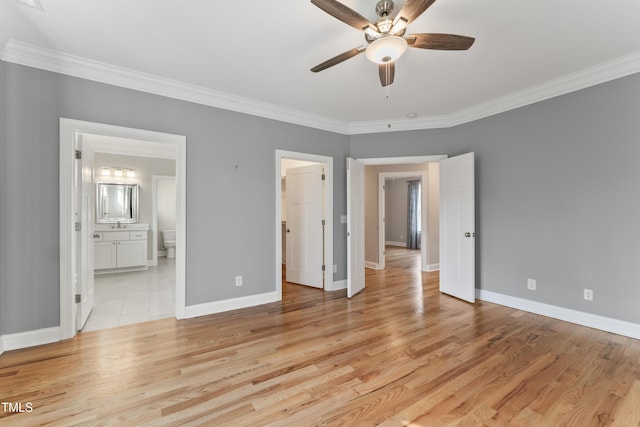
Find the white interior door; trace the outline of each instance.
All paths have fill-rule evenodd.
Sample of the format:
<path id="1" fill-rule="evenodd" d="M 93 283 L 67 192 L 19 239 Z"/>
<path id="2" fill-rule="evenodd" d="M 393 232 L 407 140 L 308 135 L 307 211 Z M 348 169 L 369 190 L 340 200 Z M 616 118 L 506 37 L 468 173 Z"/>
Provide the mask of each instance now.
<path id="1" fill-rule="evenodd" d="M 364 164 L 352 158 L 347 158 L 347 264 L 347 296 L 350 298 L 365 288 L 365 265 L 364 230 Z"/>
<path id="2" fill-rule="evenodd" d="M 323 279 L 324 239 L 323 228 L 324 194 L 323 167 L 322 163 L 308 166 L 287 169 L 286 176 L 286 281 L 319 288 L 324 286 Z"/>
<path id="3" fill-rule="evenodd" d="M 440 291 L 469 302 L 475 302 L 475 245 L 474 152 L 446 159 L 440 161 Z"/>
<path id="4" fill-rule="evenodd" d="M 76 293 L 80 295 L 80 301 L 77 305 L 76 322 L 77 330 L 81 330 L 84 326 L 95 303 L 94 284 L 94 252 L 93 243 L 94 221 L 94 211 L 93 164 L 93 151 L 87 148 L 82 150 L 82 160 L 76 160 L 78 186 L 79 190 L 79 204 L 75 205 L 81 209 L 76 215 L 81 221 L 80 231 L 76 232 L 77 236 L 77 282 Z M 81 140 L 78 145 L 82 148 Z"/>

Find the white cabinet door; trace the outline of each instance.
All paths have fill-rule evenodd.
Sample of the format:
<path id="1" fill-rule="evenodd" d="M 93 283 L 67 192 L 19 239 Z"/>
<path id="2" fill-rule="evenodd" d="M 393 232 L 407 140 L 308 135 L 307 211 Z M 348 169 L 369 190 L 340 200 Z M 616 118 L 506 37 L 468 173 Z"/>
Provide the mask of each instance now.
<path id="1" fill-rule="evenodd" d="M 147 240 L 130 240 L 128 241 L 117 241 L 117 267 L 119 268 L 139 266 L 147 265 Z"/>
<path id="2" fill-rule="evenodd" d="M 94 242 L 94 270 L 116 268 L 117 264 L 116 255 L 116 241 L 103 241 L 101 242 Z"/>

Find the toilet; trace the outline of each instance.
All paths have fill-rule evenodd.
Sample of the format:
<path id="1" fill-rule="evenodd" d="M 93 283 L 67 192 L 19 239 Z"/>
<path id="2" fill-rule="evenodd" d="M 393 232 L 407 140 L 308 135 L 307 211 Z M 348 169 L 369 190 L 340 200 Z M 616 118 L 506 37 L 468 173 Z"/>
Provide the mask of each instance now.
<path id="1" fill-rule="evenodd" d="M 176 230 L 162 230 L 161 232 L 163 241 L 163 245 L 167 252 L 167 258 L 170 259 L 175 258 L 176 234 Z"/>

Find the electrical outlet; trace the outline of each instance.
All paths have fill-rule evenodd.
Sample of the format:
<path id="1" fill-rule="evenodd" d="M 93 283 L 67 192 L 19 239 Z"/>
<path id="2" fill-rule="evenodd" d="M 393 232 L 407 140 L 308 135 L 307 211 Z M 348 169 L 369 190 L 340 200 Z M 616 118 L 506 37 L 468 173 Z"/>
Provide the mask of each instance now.
<path id="1" fill-rule="evenodd" d="M 527 279 L 527 288 L 530 290 L 536 290 L 536 280 L 534 279 Z"/>
<path id="2" fill-rule="evenodd" d="M 584 288 L 584 299 L 589 301 L 593 301 L 593 290 Z"/>
<path id="3" fill-rule="evenodd" d="M 236 276 L 235 279 L 235 286 L 238 287 L 243 285 L 243 277 L 241 276 Z"/>

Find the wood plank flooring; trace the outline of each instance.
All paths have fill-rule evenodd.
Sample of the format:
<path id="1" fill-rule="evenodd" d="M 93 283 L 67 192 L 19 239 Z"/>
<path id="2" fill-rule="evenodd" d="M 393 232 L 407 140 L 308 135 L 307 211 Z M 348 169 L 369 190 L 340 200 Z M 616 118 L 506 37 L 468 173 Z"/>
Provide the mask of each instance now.
<path id="1" fill-rule="evenodd" d="M 367 270 L 366 290 L 349 301 L 343 292 L 330 293 L 286 283 L 283 302 L 187 320 L 167 319 L 80 334 L 74 339 L 35 348 L 7 352 L 0 357 L 0 401 L 32 405 L 32 412 L 10 412 L 0 406 L 0 425 L 20 425 L 243 426 L 404 426 L 640 426 L 640 341 L 627 338 L 483 302 L 472 305 L 438 293 L 438 273 L 419 273 L 417 252 L 389 247 L 386 271 Z"/>

